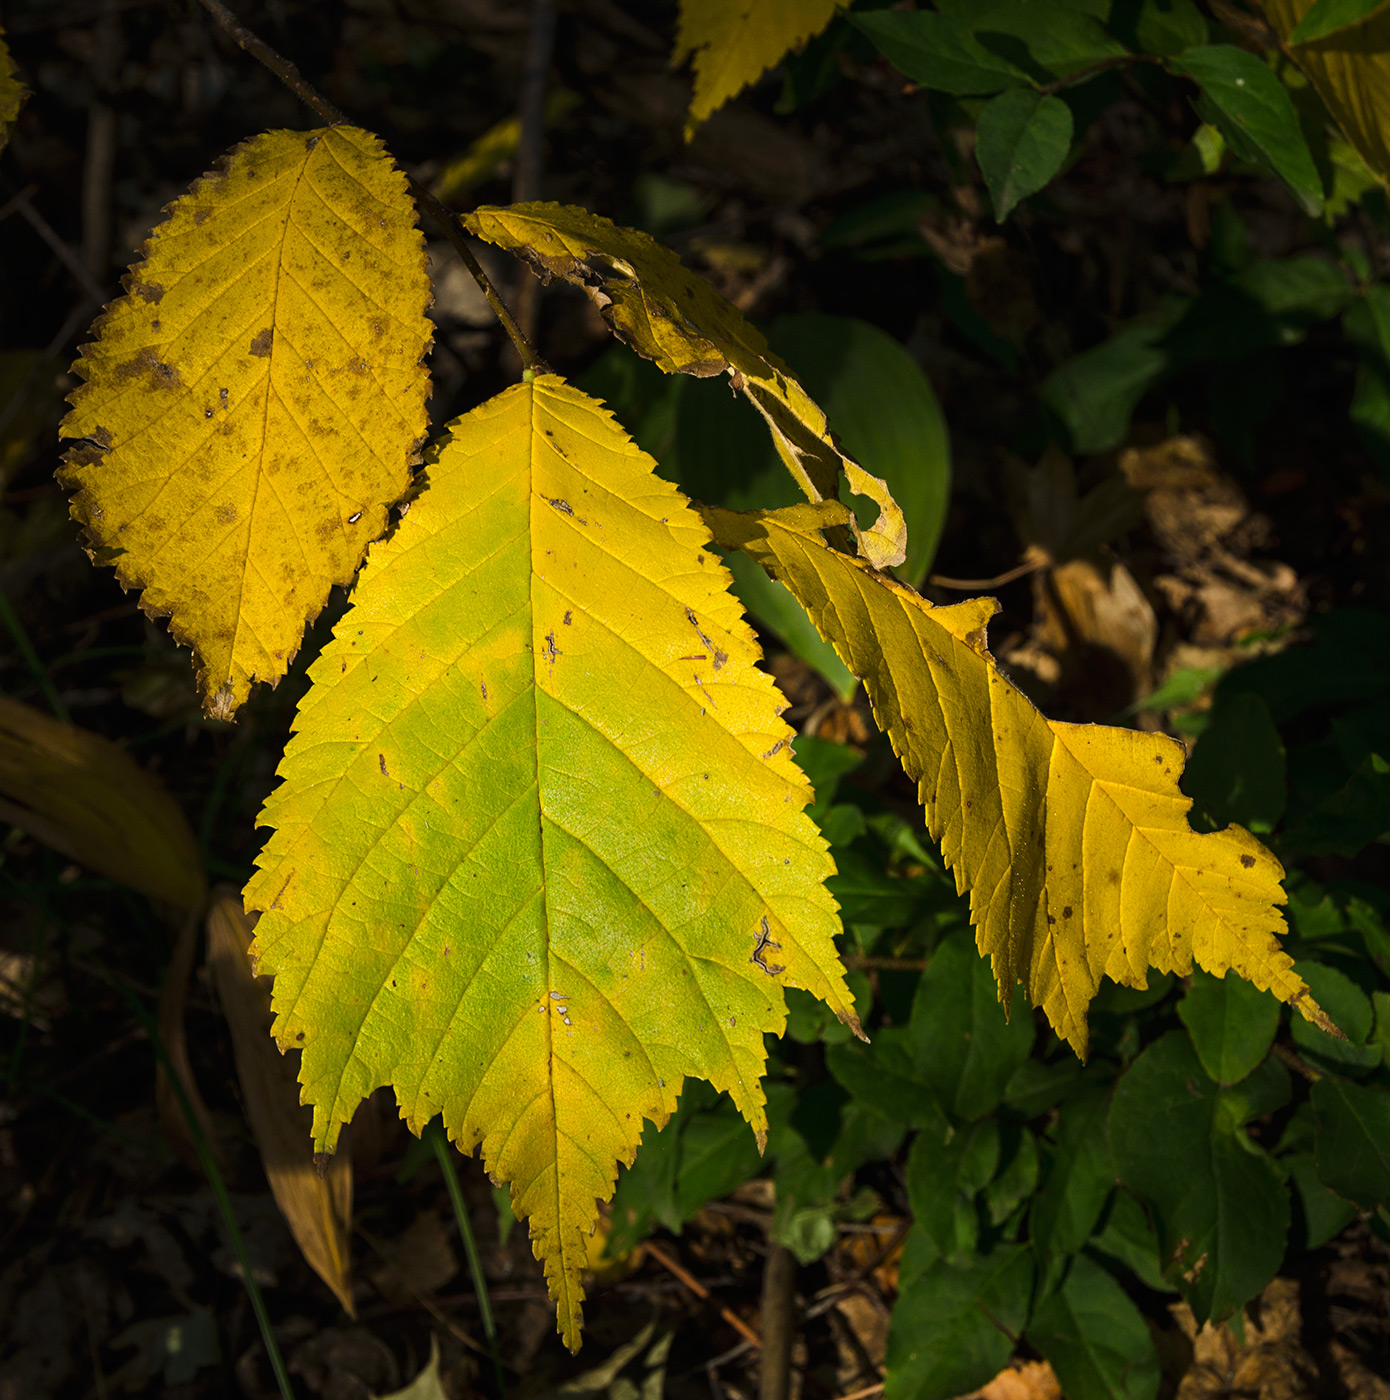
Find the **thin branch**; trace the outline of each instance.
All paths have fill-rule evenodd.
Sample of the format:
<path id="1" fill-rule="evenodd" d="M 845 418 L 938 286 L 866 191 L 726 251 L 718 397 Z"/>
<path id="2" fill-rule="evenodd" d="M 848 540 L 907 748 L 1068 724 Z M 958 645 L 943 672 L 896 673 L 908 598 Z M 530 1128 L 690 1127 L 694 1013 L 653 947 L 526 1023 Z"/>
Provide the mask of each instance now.
<path id="1" fill-rule="evenodd" d="M 695 1278 L 666 1251 L 649 1239 L 643 1246 L 647 1254 L 670 1273 L 703 1302 L 715 1302 L 709 1290 Z M 720 1316 L 753 1347 L 762 1350 L 762 1338 L 742 1319 L 727 1306 L 719 1305 Z"/>
<path id="2" fill-rule="evenodd" d="M 12 205 L 51 249 L 79 287 L 100 305 L 106 301 L 107 295 L 78 254 L 64 241 L 32 203 L 27 192 L 21 192 L 8 201 L 6 209 Z"/>
<path id="3" fill-rule="evenodd" d="M 1046 558 L 1025 562 L 992 578 L 982 579 L 962 579 L 934 574 L 928 576 L 927 583 L 936 587 L 959 591 L 987 590 L 997 588 L 1034 572 L 1049 565 L 1051 561 Z"/>
<path id="4" fill-rule="evenodd" d="M 531 373 L 546 373 L 548 368 L 531 346 L 468 245 L 459 219 L 412 177 L 407 176 L 410 191 L 420 208 L 437 224 L 477 283 L 517 351 L 525 370 Z M 201 0 L 202 5 L 234 42 L 277 77 L 329 126 L 348 124 L 348 118 L 305 80 L 295 64 L 281 55 L 238 21 L 235 15 L 219 0 Z"/>

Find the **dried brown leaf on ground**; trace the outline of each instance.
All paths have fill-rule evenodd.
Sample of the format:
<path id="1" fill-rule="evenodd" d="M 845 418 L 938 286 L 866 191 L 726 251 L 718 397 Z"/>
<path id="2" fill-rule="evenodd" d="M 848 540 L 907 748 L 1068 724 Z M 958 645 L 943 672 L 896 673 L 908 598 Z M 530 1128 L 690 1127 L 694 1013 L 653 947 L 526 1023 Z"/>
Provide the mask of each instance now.
<path id="1" fill-rule="evenodd" d="M 961 1400 L 1062 1400 L 1061 1389 L 1050 1363 L 1043 1361 L 1029 1361 L 1016 1359 L 980 1390 Z"/>
<path id="2" fill-rule="evenodd" d="M 272 1193 L 307 1262 L 337 1296 L 349 1316 L 356 1316 L 350 1281 L 350 1229 L 353 1183 L 350 1151 L 341 1145 L 321 1173 L 315 1164 L 311 1143 L 312 1111 L 299 1103 L 296 1058 L 281 1054 L 271 1037 L 270 980 L 254 977 L 247 953 L 254 932 L 237 895 L 223 892 L 216 896 L 207 919 L 208 961 L 231 1034 L 242 1097 Z"/>
<path id="3" fill-rule="evenodd" d="M 1300 1400 L 1320 1393 L 1318 1366 L 1303 1344 L 1299 1282 L 1293 1278 L 1275 1278 L 1243 1313 L 1243 1340 L 1239 1340 L 1228 1323 L 1205 1323 L 1199 1330 L 1186 1303 L 1173 1304 L 1170 1311 L 1181 1332 L 1192 1342 L 1193 1360 L 1177 1387 L 1176 1400 L 1211 1400 L 1236 1394 L 1251 1400 Z"/>

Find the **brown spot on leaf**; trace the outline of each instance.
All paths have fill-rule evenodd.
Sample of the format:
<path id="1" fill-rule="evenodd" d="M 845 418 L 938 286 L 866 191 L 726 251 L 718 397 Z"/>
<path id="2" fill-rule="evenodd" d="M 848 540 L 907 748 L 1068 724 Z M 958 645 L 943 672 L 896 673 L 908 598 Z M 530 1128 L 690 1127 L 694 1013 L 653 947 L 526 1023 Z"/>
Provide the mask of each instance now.
<path id="1" fill-rule="evenodd" d="M 215 507 L 214 515 L 218 522 L 224 525 L 234 523 L 237 517 L 237 511 L 235 506 L 229 503 L 223 503 Z"/>
<path id="2" fill-rule="evenodd" d="M 249 352 L 252 356 L 265 357 L 270 356 L 273 337 L 273 328 L 267 327 L 256 334 L 250 343 Z"/>
<path id="3" fill-rule="evenodd" d="M 136 282 L 131 287 L 131 293 L 140 297 L 148 303 L 158 303 L 165 293 L 165 289 L 158 283 L 142 283 Z"/>
<path id="4" fill-rule="evenodd" d="M 212 211 L 209 207 L 203 206 L 193 209 L 193 219 L 195 226 L 201 226 L 210 216 Z"/>
<path id="5" fill-rule="evenodd" d="M 1240 862 L 1242 866 L 1248 869 L 1253 867 L 1256 863 L 1254 857 L 1248 854 L 1242 854 L 1240 857 Z"/>

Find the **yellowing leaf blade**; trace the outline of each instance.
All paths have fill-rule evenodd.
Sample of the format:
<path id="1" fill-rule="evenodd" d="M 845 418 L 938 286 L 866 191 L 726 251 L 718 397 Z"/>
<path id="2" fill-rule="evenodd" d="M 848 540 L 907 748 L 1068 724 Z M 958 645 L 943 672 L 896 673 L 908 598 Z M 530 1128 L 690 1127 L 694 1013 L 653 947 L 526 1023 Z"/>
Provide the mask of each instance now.
<path id="1" fill-rule="evenodd" d="M 735 388 L 743 393 L 766 420 L 778 453 L 798 486 L 811 502 L 837 498 L 842 471 L 852 491 L 873 499 L 881 514 L 867 531 L 851 523 L 862 553 L 876 569 L 894 567 L 906 558 L 906 523 L 885 482 L 864 470 L 837 447 L 824 413 L 781 361 L 770 353 L 764 336 L 705 281 L 683 266 L 676 254 L 642 232 L 618 226 L 581 208 L 542 202 L 476 209 L 464 221 L 475 235 L 529 260 L 543 277 L 559 276 L 585 289 L 617 336 L 664 371 L 708 377 L 727 372 Z"/>
<path id="2" fill-rule="evenodd" d="M 821 32 L 829 23 L 840 0 L 681 0 L 677 40 L 672 62 L 677 66 L 693 56 L 696 82 L 686 126 L 687 139 L 718 108 L 808 40 Z"/>
<path id="3" fill-rule="evenodd" d="M 174 204 L 127 280 L 128 293 L 110 306 L 75 369 L 84 377 L 60 432 L 87 443 L 70 451 L 60 478 L 77 491 L 72 508 L 94 550 L 111 559 L 124 586 L 144 588 L 143 607 L 169 617 L 174 637 L 195 647 L 208 712 L 227 719 L 246 699 L 252 682 L 282 677 L 332 585 L 349 583 L 370 540 L 385 530 L 388 508 L 408 487 L 411 459 L 425 431 L 428 280 L 423 245 L 403 178 L 374 136 L 347 126 L 310 133 L 270 132 L 246 142 Z"/>
<path id="4" fill-rule="evenodd" d="M 1316 0 L 1261 0 L 1265 14 L 1292 58 L 1305 73 L 1353 146 L 1382 181 L 1390 177 L 1390 10 L 1380 10 L 1358 24 L 1305 43 L 1290 44 L 1293 32 L 1313 8 Z"/>
<path id="5" fill-rule="evenodd" d="M 1219 975 L 1231 969 L 1323 1025 L 1326 1021 L 1280 944 L 1283 870 L 1271 853 L 1239 826 L 1200 836 L 1187 825 L 1190 802 L 1176 787 L 1183 760 L 1181 745 L 1159 734 L 1047 721 L 998 671 L 986 647 L 985 628 L 997 605 L 987 598 L 936 608 L 912 590 L 825 546 L 818 530 L 843 520 L 844 507 L 828 504 L 741 515 L 712 507 L 703 511 L 719 544 L 746 552 L 788 587 L 867 689 L 878 721 L 919 790 L 934 835 L 962 893 L 968 889 L 979 948 L 989 956 L 1006 1003 L 1016 980 L 1080 1054 L 1086 1048 L 1086 1009 L 1103 976 L 1142 988 L 1149 968 L 1186 974 L 1194 962 Z"/>
<path id="6" fill-rule="evenodd" d="M 0 27 L 0 151 L 3 151 L 8 142 L 10 132 L 27 95 L 4 38 L 4 30 Z"/>
<path id="7" fill-rule="evenodd" d="M 612 1194 L 617 1161 L 632 1161 L 645 1117 L 664 1124 L 687 1074 L 727 1089 L 756 1132 L 763 1132 L 763 1034 L 784 1024 L 783 986 L 806 987 L 857 1028 L 832 941 L 839 921 L 823 882 L 834 866 L 804 807 L 810 791 L 790 755 L 780 702 L 698 517 L 598 404 L 551 375 L 514 387 L 459 421 L 429 471 L 430 484 L 392 539 L 374 545 L 349 611 L 317 664 L 263 822 L 275 828 L 245 897 L 263 912 L 254 946 L 263 970 L 275 972 L 276 1036 L 304 1049 L 301 1078 L 318 1148 L 327 1151 L 363 1096 L 388 1082 L 417 1130 L 437 1112 L 464 1151 L 480 1145 L 490 1173 L 512 1182 L 514 1209 L 529 1218 L 568 1342 L 578 1340 L 580 1280 L 599 1199 Z"/>

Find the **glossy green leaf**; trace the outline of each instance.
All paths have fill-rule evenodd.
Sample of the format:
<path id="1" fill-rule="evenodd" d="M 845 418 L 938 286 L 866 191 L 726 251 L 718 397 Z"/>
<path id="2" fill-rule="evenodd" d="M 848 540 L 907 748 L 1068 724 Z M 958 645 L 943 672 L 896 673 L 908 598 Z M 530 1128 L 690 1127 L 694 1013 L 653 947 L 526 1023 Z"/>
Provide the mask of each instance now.
<path id="1" fill-rule="evenodd" d="M 910 1023 L 915 1059 L 921 1073 L 948 1111 L 967 1121 L 981 1118 L 996 1109 L 1014 1072 L 1027 1057 L 1034 1041 L 1034 1023 L 1022 991 L 1016 989 L 1007 1019 L 989 965 L 979 957 L 970 931 L 963 929 L 942 940 L 919 980 Z"/>
<path id="2" fill-rule="evenodd" d="M 1317 0 L 1289 34 L 1289 43 L 1297 45 L 1322 39 L 1366 20 L 1385 6 L 1386 0 Z"/>
<path id="3" fill-rule="evenodd" d="M 981 112 L 977 122 L 976 157 L 990 194 L 996 220 L 1002 223 L 1018 202 L 1043 188 L 1059 171 L 1069 152 L 1073 133 L 1073 120 L 1070 108 L 1057 96 L 1045 96 L 1030 89 L 1018 88 L 999 94 Z"/>
<path id="4" fill-rule="evenodd" d="M 1256 56 L 1234 46 L 1218 44 L 1194 47 L 1169 61 L 1175 70 L 1197 81 L 1211 108 L 1211 116 L 1235 151 L 1258 160 L 1284 181 L 1309 214 L 1321 213 L 1323 198 L 1322 184 L 1290 96 L 1271 68 Z"/>
<path id="5" fill-rule="evenodd" d="M 1027 1330 L 1027 1339 L 1051 1364 L 1067 1400 L 1155 1400 L 1160 1378 L 1159 1364 L 1147 1323 L 1126 1293 L 1105 1269 L 1083 1254 L 1074 1260 L 1062 1285 L 1037 1304 Z"/>
<path id="6" fill-rule="evenodd" d="M 1199 1320 L 1225 1317 L 1258 1293 L 1273 1276 L 1282 1258 L 1289 1221 L 1289 1201 L 1279 1170 L 1270 1158 L 1244 1136 L 1238 1124 L 1254 1111 L 1267 1111 L 1273 1100 L 1264 1083 L 1251 1084 L 1250 1091 L 1220 1090 L 1205 1073 L 1186 1033 L 1172 1030 L 1142 1052 L 1119 1083 L 1110 1113 L 1110 1138 L 1121 1180 L 1154 1210 L 1167 1277 L 1182 1289 Z"/>
<path id="7" fill-rule="evenodd" d="M 993 1377 L 1008 1360 L 1027 1317 L 1034 1269 L 1030 1251 L 1021 1245 L 998 1245 L 989 1253 L 975 1256 L 966 1267 L 958 1269 L 939 1261 L 925 1268 L 901 1293 L 892 1315 L 886 1361 L 885 1400 L 943 1400 L 974 1390 Z"/>
<path id="8" fill-rule="evenodd" d="M 1183 774 L 1182 787 L 1202 807 L 1218 828 L 1234 822 L 1260 835 L 1272 831 L 1284 813 L 1287 795 L 1286 762 L 1283 742 L 1267 705 L 1259 696 L 1247 691 L 1216 707 L 1212 722 L 1203 732 Z"/>
<path id="9" fill-rule="evenodd" d="M 1178 1006 L 1178 1014 L 1187 1027 L 1198 1056 L 1208 1075 L 1218 1083 L 1231 1086 L 1250 1074 L 1269 1052 L 1280 1021 L 1280 1003 L 1268 993 L 1262 992 L 1241 978 L 1226 976 L 1219 979 L 1197 968 L 1192 976 L 1192 986 Z"/>
<path id="10" fill-rule="evenodd" d="M 1317 1117 L 1317 1169 L 1323 1183 L 1366 1210 L 1390 1204 L 1390 1094 L 1382 1089 L 1358 1085 L 1328 1076 L 1313 1086 L 1311 1098 Z"/>

